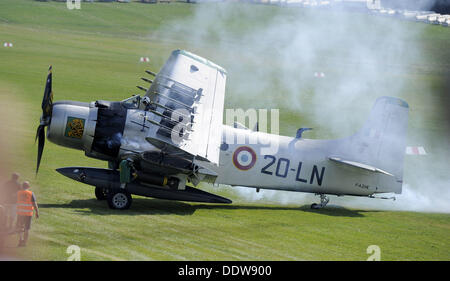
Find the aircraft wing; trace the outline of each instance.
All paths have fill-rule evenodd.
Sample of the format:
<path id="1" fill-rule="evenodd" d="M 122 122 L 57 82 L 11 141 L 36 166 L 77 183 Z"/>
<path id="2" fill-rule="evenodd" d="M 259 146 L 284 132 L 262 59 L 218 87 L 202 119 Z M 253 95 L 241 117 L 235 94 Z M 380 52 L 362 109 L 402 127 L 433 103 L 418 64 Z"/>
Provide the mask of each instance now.
<path id="1" fill-rule="evenodd" d="M 224 99 L 226 79 L 226 71 L 219 66 L 203 58 L 189 52 L 181 50 L 175 50 L 155 78 L 151 86 L 145 94 L 150 99 L 150 103 L 146 108 L 149 113 L 146 118 L 155 126 L 151 126 L 145 140 L 166 152 L 175 153 L 181 157 L 192 160 L 196 158 L 218 165 L 219 160 L 221 137 L 221 129 L 223 119 Z"/>

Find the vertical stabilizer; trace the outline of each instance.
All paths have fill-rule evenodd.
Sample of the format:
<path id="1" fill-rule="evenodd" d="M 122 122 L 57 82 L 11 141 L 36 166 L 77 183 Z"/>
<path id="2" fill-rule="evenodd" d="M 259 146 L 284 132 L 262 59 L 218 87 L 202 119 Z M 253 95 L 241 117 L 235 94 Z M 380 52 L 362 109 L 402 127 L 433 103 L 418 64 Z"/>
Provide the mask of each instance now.
<path id="1" fill-rule="evenodd" d="M 406 102 L 398 98 L 390 97 L 379 97 L 376 101 L 371 111 L 368 119 L 361 129 L 354 135 L 343 140 L 341 144 L 339 153 L 344 159 L 372 166 L 392 174 L 400 185 L 396 188 L 395 192 L 400 193 L 403 174 L 404 157 L 406 144 L 409 105 Z"/>

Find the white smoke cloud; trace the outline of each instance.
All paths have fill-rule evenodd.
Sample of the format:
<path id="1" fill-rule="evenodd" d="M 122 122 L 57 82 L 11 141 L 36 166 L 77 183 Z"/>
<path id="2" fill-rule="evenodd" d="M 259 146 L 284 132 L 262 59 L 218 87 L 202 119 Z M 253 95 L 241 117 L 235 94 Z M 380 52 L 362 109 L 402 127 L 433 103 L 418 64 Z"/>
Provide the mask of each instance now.
<path id="1" fill-rule="evenodd" d="M 193 15 L 168 24 L 157 32 L 157 37 L 163 40 L 179 40 L 181 47 L 208 58 L 225 67 L 228 72 L 226 102 L 227 107 L 280 108 L 280 115 L 287 111 L 298 113 L 303 119 L 311 123 L 297 125 L 319 128 L 310 135 L 323 138 L 347 136 L 363 124 L 376 97 L 387 95 L 403 98 L 408 101 L 411 97 L 407 89 L 411 70 L 421 72 L 425 68 L 420 64 L 427 60 L 418 42 L 425 25 L 402 22 L 398 19 L 381 17 L 346 11 L 264 6 L 245 4 L 196 4 Z M 448 179 L 436 177 L 432 168 L 405 172 L 404 193 L 394 202 L 359 198 L 345 199 L 332 197 L 332 203 L 353 207 L 423 211 L 449 212 Z M 254 202 L 273 202 L 284 204 L 310 203 L 314 196 L 299 193 L 263 190 L 257 193 L 252 189 L 235 187 L 236 193 L 246 200 Z M 325 78 L 315 78 L 314 72 L 324 72 Z M 422 179 L 414 177 L 409 181 L 408 176 L 420 174 Z M 282 130 L 284 124 L 280 124 L 282 134 L 287 132 Z M 439 161 L 443 165 L 448 167 L 448 163 Z M 424 89 L 428 89 L 428 85 L 423 85 Z"/>
<path id="2" fill-rule="evenodd" d="M 382 95 L 403 96 L 404 81 L 400 78 L 386 82 L 386 69 L 394 76 L 402 75 L 414 59 L 420 56 L 420 50 L 409 45 L 409 37 L 420 32 L 420 27 L 415 27 L 415 31 L 410 31 L 408 26 L 392 24 L 392 19 L 380 18 L 373 27 L 373 17 L 348 12 L 298 8 L 283 8 L 254 5 L 222 3 L 218 4 L 197 4 L 193 16 L 168 25 L 157 34 L 161 37 L 181 38 L 188 49 L 194 52 L 198 50 L 205 56 L 226 67 L 229 74 L 227 89 L 226 104 L 235 107 L 247 106 L 258 108 L 280 108 L 300 112 L 324 127 L 322 121 L 327 121 L 326 130 L 333 134 L 346 135 L 364 121 L 357 118 L 345 118 L 345 122 L 338 122 L 335 127 L 328 116 L 339 116 L 343 109 L 350 109 L 363 116 L 375 99 Z M 324 72 L 327 79 L 315 78 L 314 72 Z M 205 55 L 205 50 L 211 53 Z"/>
<path id="3" fill-rule="evenodd" d="M 408 184 L 404 184 L 402 194 L 393 196 L 396 200 L 388 199 L 382 199 L 358 197 L 345 197 L 329 196 L 330 200 L 329 206 L 341 206 L 356 209 L 389 210 L 414 211 L 417 212 L 427 212 L 450 213 L 450 205 L 448 199 L 450 196 L 450 190 L 445 186 L 440 187 L 445 193 L 432 194 L 435 190 L 426 192 L 426 190 L 413 188 Z M 287 205 L 298 205 L 296 206 L 308 205 L 312 203 L 320 203 L 319 197 L 311 194 L 285 191 L 269 190 L 261 190 L 258 192 L 253 188 L 241 187 L 237 186 L 232 188 L 234 194 L 243 199 L 243 201 L 253 203 L 263 203 Z"/>
<path id="4" fill-rule="evenodd" d="M 232 188 L 235 195 L 245 199 L 246 202 L 257 203 L 267 203 L 287 205 L 297 204 L 295 205 L 311 204 L 312 200 L 314 200 L 314 196 L 309 194 L 285 191 L 269 190 L 260 190 L 257 193 L 255 188 L 250 188 L 244 187 L 236 186 Z"/>
<path id="5" fill-rule="evenodd" d="M 441 187 L 444 193 L 441 192 L 433 194 L 432 191 L 428 191 L 424 188 L 413 187 L 408 184 L 404 184 L 402 194 L 395 196 L 395 201 L 391 200 L 374 199 L 364 198 L 352 198 L 348 200 L 343 200 L 340 205 L 352 208 L 384 210 L 399 210 L 404 211 L 427 212 L 450 213 L 450 205 L 448 199 L 450 197 L 450 193 L 446 187 Z"/>

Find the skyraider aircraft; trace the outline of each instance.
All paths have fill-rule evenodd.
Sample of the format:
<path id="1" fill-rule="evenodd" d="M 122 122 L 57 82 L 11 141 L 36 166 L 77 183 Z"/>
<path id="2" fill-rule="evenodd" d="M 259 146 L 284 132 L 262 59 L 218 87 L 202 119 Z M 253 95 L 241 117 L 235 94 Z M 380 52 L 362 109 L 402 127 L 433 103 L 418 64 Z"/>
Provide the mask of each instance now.
<path id="1" fill-rule="evenodd" d="M 137 95 L 122 101 L 107 101 L 99 100 L 89 103 L 70 101 L 53 102 L 51 66 L 48 75 L 42 103 L 42 114 L 36 137 L 39 141 L 36 174 L 39 168 L 45 141 L 45 126 L 47 138 L 55 144 L 85 151 L 85 156 L 107 161 L 109 169 L 86 167 L 68 167 L 56 169 L 59 173 L 72 179 L 95 187 L 95 194 L 98 200 L 106 199 L 111 209 L 128 209 L 132 202 L 131 194 L 170 200 L 215 203 L 232 203 L 228 199 L 194 188 L 202 181 L 211 183 L 267 189 L 314 193 L 320 196 L 320 204 L 311 204 L 311 208 L 323 208 L 329 201 L 328 195 L 345 195 L 374 197 L 380 193 L 402 193 L 403 165 L 409 106 L 405 101 L 391 97 L 382 97 L 377 99 L 368 119 L 361 129 L 350 137 L 332 140 L 314 140 L 302 138 L 302 132 L 308 128 L 299 129 L 296 137 L 279 136 L 251 130 L 243 127 L 223 125 L 223 118 L 226 71 L 218 65 L 186 51 L 175 50 L 158 74 L 146 70 L 152 77 L 141 79 L 150 84 L 149 89 L 137 85 L 146 94 L 142 96 Z M 275 145 L 278 149 L 270 153 L 264 152 L 269 145 Z M 260 142 L 249 143 L 250 138 L 264 139 L 264 144 Z M 234 141 L 241 139 L 246 140 L 241 143 Z"/>

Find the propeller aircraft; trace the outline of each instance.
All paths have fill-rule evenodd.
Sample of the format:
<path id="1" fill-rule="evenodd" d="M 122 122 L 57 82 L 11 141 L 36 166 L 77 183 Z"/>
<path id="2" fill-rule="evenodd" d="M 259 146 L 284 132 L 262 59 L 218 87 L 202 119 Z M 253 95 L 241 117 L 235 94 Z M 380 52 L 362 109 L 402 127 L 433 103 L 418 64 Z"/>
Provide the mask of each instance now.
<path id="1" fill-rule="evenodd" d="M 208 60 L 184 50 L 175 50 L 158 73 L 146 71 L 150 76 L 141 79 L 150 84 L 149 88 L 136 86 L 146 94 L 133 96 L 122 101 L 109 101 L 99 100 L 88 103 L 73 101 L 53 101 L 51 66 L 47 79 L 42 104 L 42 114 L 37 131 L 38 149 L 36 173 L 39 169 L 46 139 L 58 145 L 84 151 L 85 156 L 107 161 L 108 168 L 81 167 L 77 166 L 56 169 L 59 173 L 74 180 L 95 187 L 96 199 L 107 201 L 109 207 L 115 209 L 128 209 L 132 204 L 132 195 L 136 195 L 171 200 L 214 203 L 232 203 L 229 199 L 200 190 L 196 187 L 201 182 L 265 189 L 313 193 L 320 196 L 320 203 L 313 203 L 310 208 L 324 208 L 329 201 L 328 195 L 345 195 L 381 198 L 374 195 L 386 193 L 402 193 L 403 166 L 409 106 L 404 100 L 392 97 L 381 97 L 377 99 L 367 120 L 361 129 L 349 137 L 331 140 L 319 140 L 302 138 L 302 133 L 311 128 L 300 128 L 295 137 L 281 136 L 253 130 L 244 127 L 223 125 L 224 98 L 227 73 L 223 68 Z M 277 150 L 269 153 L 264 149 L 276 143 Z M 251 139 L 261 139 L 265 142 L 252 142 Z"/>

